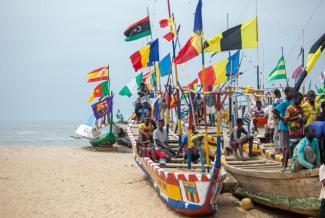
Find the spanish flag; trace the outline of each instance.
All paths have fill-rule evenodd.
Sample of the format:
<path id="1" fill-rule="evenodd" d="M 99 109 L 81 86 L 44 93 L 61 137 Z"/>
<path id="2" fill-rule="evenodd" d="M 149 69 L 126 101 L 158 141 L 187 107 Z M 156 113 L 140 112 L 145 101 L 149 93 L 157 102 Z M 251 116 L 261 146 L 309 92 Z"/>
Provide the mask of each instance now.
<path id="1" fill-rule="evenodd" d="M 197 56 L 201 51 L 201 36 L 196 33 L 193 33 L 193 34 L 189 40 L 188 40 L 184 46 L 179 52 L 177 56 L 175 57 L 174 62 L 176 64 L 180 64 L 185 62 Z"/>
<path id="2" fill-rule="evenodd" d="M 147 67 L 147 66 L 149 62 L 150 48 L 150 44 L 148 44 L 142 48 L 131 55 L 130 57 L 134 70 L 137 71 L 142 68 Z"/>
<path id="3" fill-rule="evenodd" d="M 209 86 L 213 87 L 216 85 L 220 85 L 221 83 L 225 83 L 227 80 L 227 72 L 226 68 L 228 63 L 228 59 L 226 59 L 209 66 L 210 67 L 204 68 L 205 72 L 205 80 L 203 77 L 203 71 L 202 69 L 198 74 L 199 78 L 203 85 L 205 82 L 205 86 L 207 88 L 203 91 L 207 91 L 207 89 Z"/>
<path id="4" fill-rule="evenodd" d="M 211 38 L 205 42 L 205 52 L 218 52 L 248 48 L 256 48 L 258 44 L 258 37 L 257 18 L 249 20 L 244 23 L 237 26 L 231 28 Z"/>
<path id="5" fill-rule="evenodd" d="M 109 73 L 108 66 L 106 67 L 102 67 L 92 71 L 88 73 L 87 77 L 87 81 L 88 83 L 90 82 L 94 82 L 104 80 L 108 80 L 109 76 Z"/>

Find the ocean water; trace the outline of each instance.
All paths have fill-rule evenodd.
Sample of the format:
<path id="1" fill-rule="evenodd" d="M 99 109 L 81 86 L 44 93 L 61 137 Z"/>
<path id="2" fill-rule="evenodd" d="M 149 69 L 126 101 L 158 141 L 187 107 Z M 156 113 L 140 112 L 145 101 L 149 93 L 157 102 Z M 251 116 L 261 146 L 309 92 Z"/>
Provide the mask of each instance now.
<path id="1" fill-rule="evenodd" d="M 41 146 L 55 145 L 60 146 L 65 145 L 72 145 L 81 146 L 90 145 L 88 139 L 76 139 L 70 136 L 75 136 L 74 132 L 83 121 L 46 121 L 28 122 L 23 122 L 0 122 L 0 146 L 5 145 L 43 145 Z"/>

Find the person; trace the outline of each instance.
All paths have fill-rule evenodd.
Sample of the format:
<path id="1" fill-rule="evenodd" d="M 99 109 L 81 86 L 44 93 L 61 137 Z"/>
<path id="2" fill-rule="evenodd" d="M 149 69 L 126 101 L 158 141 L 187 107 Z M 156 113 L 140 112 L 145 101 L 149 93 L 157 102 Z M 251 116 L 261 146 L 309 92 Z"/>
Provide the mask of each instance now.
<path id="1" fill-rule="evenodd" d="M 177 158 L 182 151 L 184 155 L 184 160 L 186 161 L 188 157 L 187 156 L 187 152 L 189 148 L 188 147 L 188 135 L 182 134 L 181 144 L 178 151 L 176 155 Z M 191 152 L 192 150 L 191 162 L 195 162 L 199 159 L 200 155 L 199 156 L 198 148 L 197 148 L 195 143 L 193 143 L 193 137 L 192 139 L 192 145 Z M 198 136 L 199 133 L 196 131 L 195 130 L 195 126 L 192 126 L 192 133 L 193 133 L 192 137 L 197 136 Z"/>
<path id="2" fill-rule="evenodd" d="M 316 96 L 314 91 L 312 90 L 310 90 L 307 94 L 307 100 L 306 102 L 302 104 L 302 107 L 304 112 L 304 116 L 306 120 L 305 126 L 308 126 L 311 122 L 315 121 L 318 114 L 319 109 L 319 105 L 315 102 L 315 98 Z"/>
<path id="3" fill-rule="evenodd" d="M 157 160 L 156 156 L 154 152 L 154 148 L 151 146 L 153 141 L 153 139 L 152 134 L 155 128 L 155 124 L 154 126 L 151 120 L 149 115 L 144 120 L 144 122 L 139 125 L 139 136 L 138 140 L 139 146 L 140 156 L 144 157 L 148 157 L 155 161 Z"/>
<path id="4" fill-rule="evenodd" d="M 248 135 L 247 131 L 243 128 L 244 123 L 242 119 L 240 118 L 239 117 L 236 121 L 236 126 L 232 131 L 230 135 L 230 144 L 232 148 L 234 156 L 235 156 L 235 160 L 242 160 L 244 159 L 243 154 L 243 145 L 248 142 L 249 144 L 249 155 L 250 157 L 255 156 L 253 152 L 252 151 L 253 141 L 253 137 Z M 237 152 L 237 151 L 237 149 L 239 149 L 240 159 Z M 246 135 L 245 137 L 242 137 L 242 133 Z"/>
<path id="5" fill-rule="evenodd" d="M 324 158 L 323 155 L 321 159 L 322 159 L 321 163 L 322 163 L 319 170 L 319 180 L 321 184 L 321 190 L 319 198 L 321 202 L 320 211 L 320 218 L 325 218 L 325 167 Z"/>
<path id="6" fill-rule="evenodd" d="M 318 114 L 316 120 L 319 121 L 325 121 L 325 101 L 322 101 L 320 106 L 321 110 Z"/>
<path id="7" fill-rule="evenodd" d="M 252 108 L 252 116 L 259 117 L 264 117 L 265 113 L 264 115 L 264 110 L 262 108 L 262 103 L 259 99 L 258 101 L 257 99 L 255 107 Z"/>
<path id="8" fill-rule="evenodd" d="M 271 119 L 272 119 L 274 128 L 273 140 L 275 147 L 276 154 L 281 152 L 280 139 L 278 125 L 279 120 L 276 118 L 272 111 L 273 111 L 275 107 L 279 104 L 280 104 L 281 100 L 281 93 L 279 89 L 275 89 L 273 93 L 274 93 L 274 97 L 272 105 L 272 109 L 271 113 L 270 113 L 268 118 Z"/>
<path id="9" fill-rule="evenodd" d="M 120 110 L 119 108 L 116 114 L 116 118 L 118 119 L 118 123 L 124 123 L 124 119 L 122 113 L 121 114 Z"/>
<path id="10" fill-rule="evenodd" d="M 315 128 L 309 126 L 305 128 L 305 137 L 299 142 L 294 150 L 294 152 L 293 156 L 291 160 L 291 171 L 294 172 L 305 169 L 312 169 L 320 166 L 320 153 L 317 139 L 315 136 Z"/>
<path id="11" fill-rule="evenodd" d="M 289 146 L 289 139 L 288 124 L 284 122 L 285 118 L 285 114 L 287 109 L 292 103 L 292 99 L 295 93 L 293 88 L 291 87 L 286 87 L 284 91 L 286 96 L 286 99 L 276 106 L 273 112 L 276 118 L 279 119 L 278 128 L 279 132 L 279 136 L 280 146 L 282 147 L 283 151 L 283 158 L 286 154 Z M 285 171 L 285 165 L 283 161 L 282 166 L 282 171 Z"/>
<path id="12" fill-rule="evenodd" d="M 215 105 L 215 98 L 214 94 L 207 94 L 206 97 L 206 114 L 207 114 L 209 118 L 209 122 L 210 126 L 214 126 L 215 124 L 215 112 L 216 114 Z M 208 91 L 211 92 L 212 90 L 212 86 L 208 86 Z"/>
<path id="13" fill-rule="evenodd" d="M 157 129 L 155 129 L 153 133 L 153 137 L 155 148 L 155 153 L 158 159 L 159 158 L 163 158 L 167 160 L 168 161 L 170 161 L 171 157 L 175 156 L 176 154 L 168 145 L 167 139 L 168 140 L 167 136 L 167 132 L 165 127 L 164 126 L 164 121 L 165 120 L 161 119 L 159 121 L 158 119 Z"/>
<path id="14" fill-rule="evenodd" d="M 203 118 L 204 116 L 203 103 L 203 99 L 200 94 L 197 94 L 197 103 L 198 109 L 197 114 L 198 112 L 198 117 L 197 121 L 199 125 L 201 123 L 205 120 Z"/>
<path id="15" fill-rule="evenodd" d="M 291 158 L 293 150 L 296 145 L 304 136 L 304 132 L 303 131 L 304 127 L 303 116 L 303 111 L 300 105 L 303 99 L 303 95 L 299 92 L 298 91 L 295 95 L 294 99 L 294 103 L 287 108 L 285 115 L 285 121 L 284 121 L 288 126 L 289 145 L 288 149 L 285 149 L 285 154 L 283 157 L 283 167 L 286 168 L 287 166 L 288 159 Z"/>

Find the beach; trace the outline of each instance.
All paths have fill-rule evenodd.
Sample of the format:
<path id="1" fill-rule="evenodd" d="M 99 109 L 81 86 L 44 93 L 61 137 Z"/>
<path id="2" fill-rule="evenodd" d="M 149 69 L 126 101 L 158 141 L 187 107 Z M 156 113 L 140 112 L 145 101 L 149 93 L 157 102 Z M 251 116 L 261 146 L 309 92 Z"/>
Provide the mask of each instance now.
<path id="1" fill-rule="evenodd" d="M 90 151 L 79 146 L 0 146 L 0 217 L 129 217 L 182 217 L 169 209 L 159 198 L 157 194 L 146 179 L 143 173 L 133 160 L 131 153 L 114 153 Z M 301 217 L 294 214 L 288 213 L 278 210 L 272 209 L 257 205 L 251 211 L 244 211 L 238 204 L 238 200 L 229 193 L 224 193 L 219 198 L 218 203 L 219 211 L 211 217 L 221 218 L 226 217 L 238 218 L 245 217 L 251 218 L 256 217 Z"/>

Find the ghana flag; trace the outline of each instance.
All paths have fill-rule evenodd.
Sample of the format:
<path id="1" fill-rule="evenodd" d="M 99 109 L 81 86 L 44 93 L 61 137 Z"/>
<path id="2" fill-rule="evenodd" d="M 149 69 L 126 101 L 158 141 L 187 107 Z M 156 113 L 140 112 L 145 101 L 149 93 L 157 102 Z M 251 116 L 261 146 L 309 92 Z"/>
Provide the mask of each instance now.
<path id="1" fill-rule="evenodd" d="M 136 40 L 143 37 L 150 35 L 151 33 L 150 23 L 149 16 L 148 16 L 143 19 L 136 22 L 127 27 L 127 28 L 124 33 L 124 34 L 126 37 L 125 41 L 131 41 Z"/>
<path id="2" fill-rule="evenodd" d="M 206 41 L 204 46 L 206 52 L 218 52 L 248 48 L 256 48 L 258 43 L 258 35 L 257 22 L 257 18 L 255 18 L 244 22 L 244 23 L 231 28 L 213 37 Z"/>
<path id="3" fill-rule="evenodd" d="M 307 60 L 307 63 L 305 68 L 295 85 L 295 90 L 298 91 L 303 81 L 307 75 L 312 69 L 315 63 L 316 63 L 325 47 L 325 34 L 323 34 L 313 45 L 310 50 Z"/>

